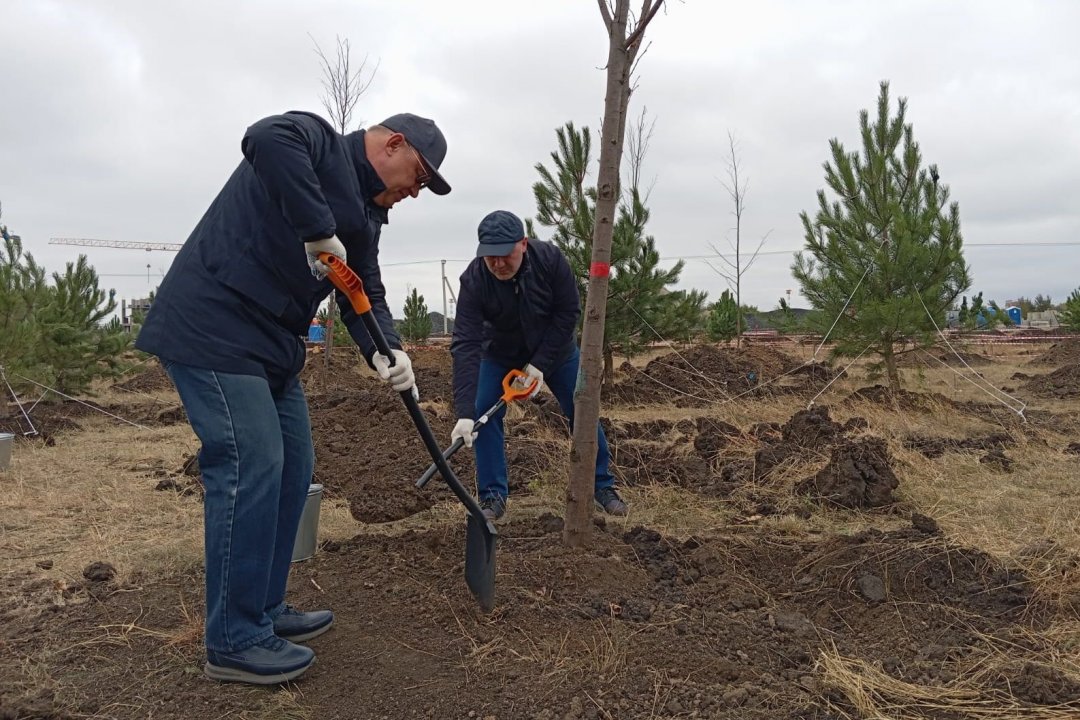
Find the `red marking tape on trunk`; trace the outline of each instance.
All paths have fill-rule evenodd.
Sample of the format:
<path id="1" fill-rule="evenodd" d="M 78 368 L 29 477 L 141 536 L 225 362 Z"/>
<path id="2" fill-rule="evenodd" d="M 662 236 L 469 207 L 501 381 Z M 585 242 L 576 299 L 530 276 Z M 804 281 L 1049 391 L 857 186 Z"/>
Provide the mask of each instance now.
<path id="1" fill-rule="evenodd" d="M 610 265 L 607 263 L 595 262 L 590 265 L 590 276 L 595 277 L 606 277 L 609 275 Z"/>

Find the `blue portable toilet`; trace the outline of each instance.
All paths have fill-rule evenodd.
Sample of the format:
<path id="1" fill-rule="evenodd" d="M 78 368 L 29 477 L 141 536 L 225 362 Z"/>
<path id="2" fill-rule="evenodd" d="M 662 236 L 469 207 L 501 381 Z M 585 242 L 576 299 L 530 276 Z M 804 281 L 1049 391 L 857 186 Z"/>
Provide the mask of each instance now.
<path id="1" fill-rule="evenodd" d="M 325 340 L 325 328 L 318 318 L 314 318 L 309 327 L 308 340 L 313 343 L 323 343 Z"/>
<path id="2" fill-rule="evenodd" d="M 1006 311 L 1011 321 L 1018 326 L 1022 324 L 1022 312 L 1020 307 L 1016 306 L 1007 306 Z"/>

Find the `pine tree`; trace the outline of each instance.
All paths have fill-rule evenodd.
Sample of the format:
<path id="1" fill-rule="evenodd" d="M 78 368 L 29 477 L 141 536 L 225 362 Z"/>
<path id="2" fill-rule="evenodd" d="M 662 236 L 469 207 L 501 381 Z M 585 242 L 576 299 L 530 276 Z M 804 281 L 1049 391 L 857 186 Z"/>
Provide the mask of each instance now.
<path id="1" fill-rule="evenodd" d="M 653 238 L 644 232 L 650 216 L 639 188 L 632 183 L 620 202 L 613 232 L 604 339 L 604 365 L 606 378 L 613 374 L 613 357 L 616 346 L 629 356 L 649 342 L 662 339 L 689 339 L 700 331 L 705 294 L 697 290 L 683 291 L 670 289 L 679 279 L 684 263 L 680 260 L 666 270 L 660 267 L 661 259 Z M 552 239 L 567 256 L 584 301 L 591 260 L 597 193 L 590 180 L 591 148 L 589 128 L 578 129 L 570 122 L 556 131 L 558 149 L 551 153 L 552 168 L 536 164 L 540 180 L 533 185 L 538 224 L 553 229 Z M 530 236 L 536 231 L 529 222 Z"/>
<path id="2" fill-rule="evenodd" d="M 737 336 L 740 328 L 738 320 L 739 314 L 736 300 L 729 290 L 724 290 L 718 301 L 710 306 L 706 322 L 706 332 L 709 339 L 715 341 L 728 341 Z"/>
<path id="3" fill-rule="evenodd" d="M 430 335 L 432 329 L 429 311 L 423 296 L 418 293 L 417 289 L 413 288 L 411 294 L 407 296 L 404 307 L 404 319 L 400 327 L 402 337 L 411 342 L 418 343 L 425 342 Z"/>
<path id="4" fill-rule="evenodd" d="M 944 324 L 944 313 L 971 284 L 963 256 L 958 203 L 949 203 L 948 187 L 940 183 L 936 165 L 922 169 L 922 158 L 910 124 L 905 124 L 907 101 L 901 97 L 895 117 L 891 113 L 887 81 L 881 83 L 874 124 L 865 109 L 859 114 L 863 154 L 847 152 L 838 138 L 830 141 L 832 160 L 824 164 L 826 184 L 836 197 L 830 204 L 824 189 L 818 192 L 818 209 L 813 219 L 805 211 L 800 214 L 805 233 L 805 251 L 798 254 L 792 271 L 813 307 L 819 311 L 824 333 L 835 320 L 829 339 L 835 342 L 834 355 L 856 356 L 869 351 L 880 357 L 875 369 L 884 369 L 893 392 L 901 389 L 895 354 L 901 344 L 931 345 L 936 327 Z"/>
<path id="5" fill-rule="evenodd" d="M 36 337 L 34 321 L 36 308 L 40 307 L 47 293 L 47 286 L 44 269 L 37 265 L 31 255 L 24 253 L 20 236 L 9 233 L 7 226 L 0 225 L 0 234 L 3 244 L 0 248 L 0 368 L 4 368 L 4 377 L 9 382 L 19 386 L 17 375 L 32 375 L 34 371 L 34 349 Z M 5 384 L 0 386 L 0 418 L 10 417 L 10 392 Z"/>
<path id="6" fill-rule="evenodd" d="M 790 333 L 797 329 L 799 322 L 795 314 L 785 298 L 781 297 L 778 303 L 777 316 L 775 322 L 777 330 L 782 334 Z"/>
<path id="7" fill-rule="evenodd" d="M 963 298 L 961 305 L 958 312 L 958 322 L 963 328 L 967 324 L 970 313 L 967 296 L 965 295 Z"/>
<path id="8" fill-rule="evenodd" d="M 1054 304 L 1052 298 L 1049 296 L 1045 296 L 1041 294 L 1037 294 L 1035 297 L 1030 309 L 1037 312 L 1044 312 L 1052 309 Z"/>
<path id="9" fill-rule="evenodd" d="M 123 370 L 121 355 L 129 346 L 131 338 L 117 322 L 108 322 L 107 318 L 116 310 L 115 291 L 99 290 L 98 276 L 83 254 L 75 263 L 67 263 L 64 274 L 53 272 L 53 284 L 48 290 L 47 298 L 40 310 L 35 312 L 36 342 L 33 353 L 40 380 L 65 393 L 85 392 L 93 378 L 115 376 Z"/>
<path id="10" fill-rule="evenodd" d="M 1076 331 L 1080 331 L 1080 287 L 1071 293 L 1063 305 L 1063 308 L 1059 315 L 1059 321 L 1063 327 L 1069 330 Z"/>

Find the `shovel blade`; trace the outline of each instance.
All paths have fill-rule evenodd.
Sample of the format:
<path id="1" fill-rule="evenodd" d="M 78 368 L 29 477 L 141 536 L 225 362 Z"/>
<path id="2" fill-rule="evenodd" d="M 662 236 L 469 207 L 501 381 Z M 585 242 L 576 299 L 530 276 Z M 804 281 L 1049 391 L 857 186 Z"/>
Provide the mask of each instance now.
<path id="1" fill-rule="evenodd" d="M 465 558 L 465 577 L 467 586 L 478 601 L 482 610 L 487 613 L 493 609 L 495 602 L 495 565 L 496 535 L 489 531 L 487 523 L 470 514 L 467 519 Z"/>

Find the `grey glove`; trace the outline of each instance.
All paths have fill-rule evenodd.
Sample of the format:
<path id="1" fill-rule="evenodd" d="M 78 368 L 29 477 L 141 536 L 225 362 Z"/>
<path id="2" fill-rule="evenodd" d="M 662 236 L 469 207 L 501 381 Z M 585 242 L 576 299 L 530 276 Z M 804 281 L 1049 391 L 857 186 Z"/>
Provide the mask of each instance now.
<path id="1" fill-rule="evenodd" d="M 346 250 L 343 244 L 336 236 L 332 237 L 320 240 L 305 242 L 305 248 L 308 264 L 313 276 L 320 280 L 324 279 L 329 272 L 329 267 L 319 259 L 319 253 L 327 252 L 347 263 Z"/>

